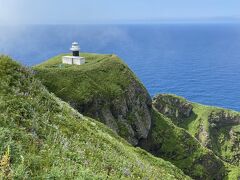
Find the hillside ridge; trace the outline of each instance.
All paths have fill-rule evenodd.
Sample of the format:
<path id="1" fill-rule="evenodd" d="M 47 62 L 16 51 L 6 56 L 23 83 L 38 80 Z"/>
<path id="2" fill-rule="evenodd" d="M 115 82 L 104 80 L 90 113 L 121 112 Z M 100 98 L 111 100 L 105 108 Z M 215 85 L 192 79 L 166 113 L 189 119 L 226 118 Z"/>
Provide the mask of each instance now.
<path id="1" fill-rule="evenodd" d="M 58 98 L 47 90 L 38 79 L 35 78 L 35 73 L 32 69 L 21 66 L 10 58 L 6 56 L 0 56 L 0 179 L 157 179 L 190 179 L 181 170 L 170 163 L 160 158 L 156 158 L 140 148 L 136 148 L 132 146 L 103 124 L 91 118 L 82 115 L 66 103 Z"/>
<path id="2" fill-rule="evenodd" d="M 192 132 L 194 128 L 189 129 L 176 122 L 185 122 L 184 118 L 194 118 L 192 112 L 197 108 L 194 108 L 195 104 L 187 103 L 182 106 L 183 98 L 174 99 L 175 103 L 169 106 L 171 99 L 165 98 L 166 102 L 161 100 L 157 104 L 154 98 L 152 101 L 146 89 L 124 62 L 114 55 L 101 55 L 84 53 L 83 55 L 86 59 L 86 64 L 80 66 L 70 65 L 61 65 L 61 55 L 55 57 L 33 68 L 36 72 L 36 76 L 49 90 L 68 103 L 82 114 L 89 116 L 105 124 L 133 145 L 143 148 L 155 155 L 171 162 L 182 170 L 188 175 L 196 179 L 207 179 L 210 177 L 217 179 L 221 179 L 225 177 L 229 174 L 236 179 L 239 176 L 237 168 L 238 164 L 232 162 L 225 158 L 213 148 L 207 146 Z M 157 106 L 163 106 L 164 112 Z M 235 139 L 236 143 L 240 143 L 238 139 Z M 219 118 L 214 118 L 215 123 Z M 228 151 L 231 155 L 233 151 Z"/>
<path id="3" fill-rule="evenodd" d="M 183 98 L 175 95 L 167 94 L 160 94 L 155 97 L 153 101 L 153 105 L 157 110 L 171 119 L 174 124 L 186 129 L 189 133 L 195 137 L 200 141 L 202 145 L 210 149 L 225 161 L 238 166 L 240 165 L 240 113 L 232 110 L 210 106 L 200 105 L 202 104 L 194 103 L 190 102 Z"/>

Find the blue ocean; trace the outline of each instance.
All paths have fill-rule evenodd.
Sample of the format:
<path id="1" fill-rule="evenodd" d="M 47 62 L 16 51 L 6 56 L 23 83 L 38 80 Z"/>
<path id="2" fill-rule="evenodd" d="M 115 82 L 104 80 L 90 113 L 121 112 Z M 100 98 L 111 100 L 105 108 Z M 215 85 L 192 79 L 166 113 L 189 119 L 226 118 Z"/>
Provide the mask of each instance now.
<path id="1" fill-rule="evenodd" d="M 37 64 L 51 57 L 59 54 L 68 52 L 70 46 L 73 41 L 79 41 L 82 52 L 86 52 L 116 54 L 123 59 L 136 74 L 147 88 L 152 96 L 158 93 L 171 93 L 183 96 L 192 101 L 236 110 L 240 112 L 240 24 L 228 23 L 202 24 L 169 24 L 130 25 L 57 25 L 9 26 L 0 28 L 0 53 L 9 55 L 23 64 L 29 66 Z"/>

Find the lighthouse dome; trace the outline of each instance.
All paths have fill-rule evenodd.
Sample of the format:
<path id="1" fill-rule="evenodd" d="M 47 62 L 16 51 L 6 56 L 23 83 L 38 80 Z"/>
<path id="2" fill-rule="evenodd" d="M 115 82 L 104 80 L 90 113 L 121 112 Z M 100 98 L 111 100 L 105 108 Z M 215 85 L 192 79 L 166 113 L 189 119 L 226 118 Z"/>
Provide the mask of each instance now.
<path id="1" fill-rule="evenodd" d="M 72 45 L 78 45 L 78 42 L 73 42 Z"/>
<path id="2" fill-rule="evenodd" d="M 80 48 L 78 42 L 73 42 L 72 45 L 73 46 L 69 49 L 72 51 L 80 51 Z"/>

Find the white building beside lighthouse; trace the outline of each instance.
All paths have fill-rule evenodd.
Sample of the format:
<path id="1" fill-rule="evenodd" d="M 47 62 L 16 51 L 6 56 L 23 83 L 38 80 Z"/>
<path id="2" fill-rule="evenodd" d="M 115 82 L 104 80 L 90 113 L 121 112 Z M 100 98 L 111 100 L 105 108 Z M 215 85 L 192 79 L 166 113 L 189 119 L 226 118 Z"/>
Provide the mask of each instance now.
<path id="1" fill-rule="evenodd" d="M 72 52 L 72 56 L 63 56 L 62 59 L 62 63 L 65 64 L 71 64 L 80 65 L 85 63 L 85 59 L 84 57 L 80 57 L 80 48 L 78 43 L 77 42 L 73 42 L 72 44 L 72 48 L 71 46 L 70 51 Z"/>

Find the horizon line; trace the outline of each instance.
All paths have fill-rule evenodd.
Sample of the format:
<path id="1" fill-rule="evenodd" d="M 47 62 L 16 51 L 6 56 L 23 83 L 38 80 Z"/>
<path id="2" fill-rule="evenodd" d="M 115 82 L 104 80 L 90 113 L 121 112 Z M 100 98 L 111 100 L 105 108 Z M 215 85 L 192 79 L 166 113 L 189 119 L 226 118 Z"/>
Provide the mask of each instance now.
<path id="1" fill-rule="evenodd" d="M 189 24 L 187 23 L 195 24 L 200 23 L 198 24 L 207 23 L 234 23 L 240 23 L 240 16 L 235 16 L 231 17 L 209 17 L 189 18 L 158 18 L 138 19 L 132 19 L 128 20 L 124 19 L 106 20 L 97 20 L 81 21 L 73 23 L 72 22 L 66 23 L 58 22 L 52 23 L 54 22 L 42 23 L 4 23 L 0 24 L 0 26 L 19 26 L 24 25 L 22 26 L 29 25 L 96 25 L 125 24 L 172 24 L 174 23 L 179 24 L 184 23 Z"/>

